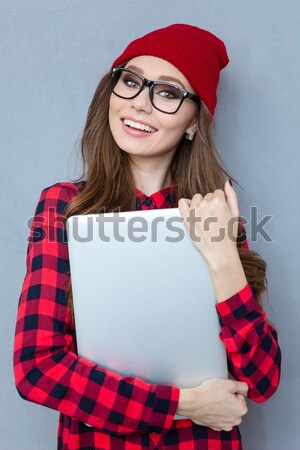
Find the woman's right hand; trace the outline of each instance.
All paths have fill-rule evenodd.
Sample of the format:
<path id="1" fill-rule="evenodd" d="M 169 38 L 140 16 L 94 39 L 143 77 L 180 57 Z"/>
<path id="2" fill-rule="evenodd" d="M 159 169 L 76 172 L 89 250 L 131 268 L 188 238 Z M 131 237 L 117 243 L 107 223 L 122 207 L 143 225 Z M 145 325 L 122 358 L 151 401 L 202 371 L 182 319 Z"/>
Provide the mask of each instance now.
<path id="1" fill-rule="evenodd" d="M 239 425 L 243 417 L 248 411 L 245 399 L 248 392 L 248 385 L 244 382 L 239 382 L 234 380 L 216 379 L 208 379 L 200 385 L 194 388 L 180 389 L 180 396 L 176 414 L 183 415 L 188 417 L 197 424 L 211 428 L 216 431 L 231 431 L 233 427 Z"/>

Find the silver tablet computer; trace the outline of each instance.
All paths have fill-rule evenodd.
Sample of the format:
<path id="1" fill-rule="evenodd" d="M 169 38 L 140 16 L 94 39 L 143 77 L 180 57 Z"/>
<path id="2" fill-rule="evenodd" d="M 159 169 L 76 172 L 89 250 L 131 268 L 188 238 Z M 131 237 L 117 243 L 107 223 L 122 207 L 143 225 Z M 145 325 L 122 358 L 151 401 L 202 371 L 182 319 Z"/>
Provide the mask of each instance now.
<path id="1" fill-rule="evenodd" d="M 220 327 L 215 306 L 216 302 L 211 277 L 205 261 L 193 244 L 186 230 L 178 208 L 72 216 L 67 222 L 67 228 L 77 341 L 79 355 L 122 375 L 139 377 L 150 383 L 170 384 L 181 388 L 198 386 L 204 380 L 215 377 L 227 378 L 227 361 L 225 348 L 219 337 Z"/>

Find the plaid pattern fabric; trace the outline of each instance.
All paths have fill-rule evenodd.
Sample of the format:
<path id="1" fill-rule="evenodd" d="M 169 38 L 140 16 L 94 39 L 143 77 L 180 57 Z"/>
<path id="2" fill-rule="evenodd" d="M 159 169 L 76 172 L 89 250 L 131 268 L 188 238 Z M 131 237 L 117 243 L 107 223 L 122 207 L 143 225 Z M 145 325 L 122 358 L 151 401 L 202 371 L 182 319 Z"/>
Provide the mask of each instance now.
<path id="1" fill-rule="evenodd" d="M 60 414 L 57 443 L 58 450 L 134 450 L 145 449 L 184 450 L 240 450 L 242 446 L 238 426 L 230 432 L 216 432 L 209 428 L 200 426 L 187 419 L 178 421 L 173 421 L 179 398 L 179 389 L 171 386 L 151 385 L 137 378 L 125 377 L 104 369 L 78 356 L 76 352 L 75 330 L 71 324 L 69 308 L 67 304 L 66 287 L 69 275 L 68 249 L 63 222 L 63 211 L 68 202 L 77 196 L 84 184 L 80 183 L 58 183 L 42 191 L 31 227 L 26 261 L 27 269 L 19 301 L 14 347 L 14 370 L 17 389 L 22 398 L 58 410 Z M 267 324 L 264 312 L 259 310 L 250 286 L 246 285 L 241 291 L 216 306 L 221 326 L 220 337 L 227 347 L 229 370 L 236 379 L 246 381 L 249 386 L 249 398 L 261 403 L 273 394 L 279 382 L 280 364 L 280 353 L 275 330 Z M 174 185 L 148 197 L 137 189 L 136 208 L 143 209 L 177 207 Z"/>

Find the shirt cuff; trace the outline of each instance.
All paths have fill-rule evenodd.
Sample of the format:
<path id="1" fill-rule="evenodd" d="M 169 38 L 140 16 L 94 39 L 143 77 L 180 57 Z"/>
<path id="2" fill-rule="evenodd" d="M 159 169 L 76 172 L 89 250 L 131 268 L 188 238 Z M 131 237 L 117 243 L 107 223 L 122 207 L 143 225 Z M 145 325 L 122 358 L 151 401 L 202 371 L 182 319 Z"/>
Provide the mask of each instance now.
<path id="1" fill-rule="evenodd" d="M 248 314 L 252 312 L 256 312 L 260 311 L 260 310 L 253 292 L 248 282 L 242 289 L 235 294 L 220 303 L 216 304 L 216 308 L 218 315 L 219 321 L 221 326 L 227 326 L 240 319 Z"/>
<path id="2" fill-rule="evenodd" d="M 163 385 L 157 385 L 156 392 L 156 400 L 149 422 L 149 428 L 151 428 L 152 433 L 156 433 L 161 434 L 166 433 L 170 428 L 173 422 L 176 412 L 179 400 L 180 389 L 176 387 L 167 386 Z"/>

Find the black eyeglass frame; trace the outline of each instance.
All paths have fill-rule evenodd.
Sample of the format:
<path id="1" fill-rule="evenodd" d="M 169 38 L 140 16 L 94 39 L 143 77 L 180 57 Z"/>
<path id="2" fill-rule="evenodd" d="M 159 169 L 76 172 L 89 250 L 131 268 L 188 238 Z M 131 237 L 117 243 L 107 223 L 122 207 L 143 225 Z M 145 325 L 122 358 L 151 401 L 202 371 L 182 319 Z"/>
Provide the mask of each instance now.
<path id="1" fill-rule="evenodd" d="M 153 107 L 161 112 L 168 114 L 175 114 L 179 109 L 186 98 L 190 99 L 199 105 L 200 108 L 201 104 L 201 98 L 197 94 L 193 94 L 178 86 L 173 84 L 161 81 L 152 81 L 147 79 L 140 74 L 130 69 L 122 67 L 112 67 L 112 79 L 117 73 L 125 71 L 131 73 L 139 78 L 143 82 L 138 92 L 131 97 L 125 97 L 118 94 L 112 88 L 112 92 L 117 96 L 124 99 L 132 99 L 138 96 L 142 92 L 145 87 L 149 87 L 149 95 L 150 101 Z M 181 99 L 178 108 L 173 112 L 167 112 L 159 108 L 154 104 L 153 99 L 153 86 L 158 85 L 168 86 L 176 89 L 180 91 L 181 95 Z"/>

